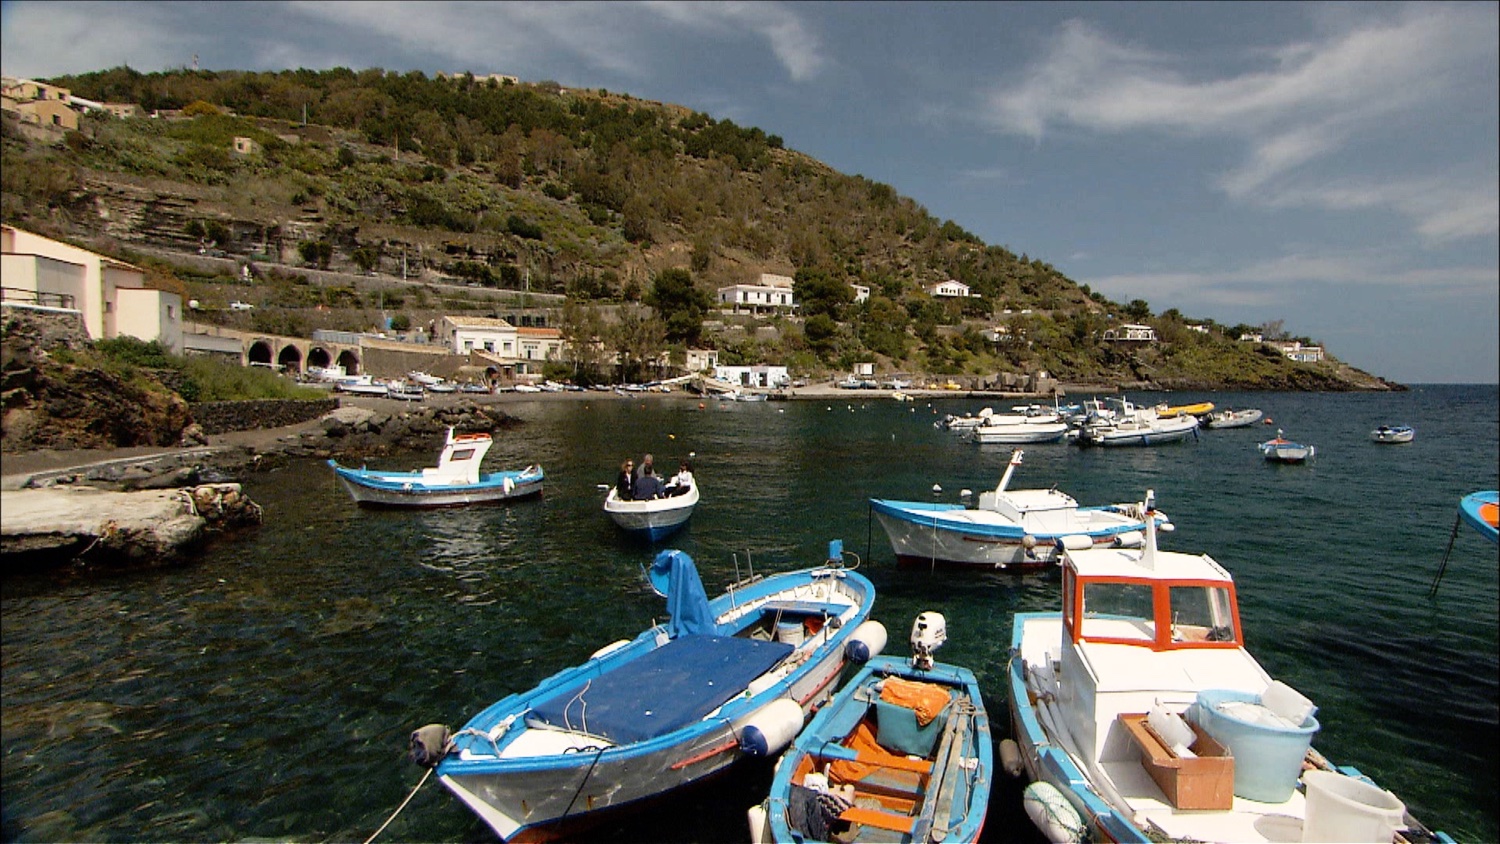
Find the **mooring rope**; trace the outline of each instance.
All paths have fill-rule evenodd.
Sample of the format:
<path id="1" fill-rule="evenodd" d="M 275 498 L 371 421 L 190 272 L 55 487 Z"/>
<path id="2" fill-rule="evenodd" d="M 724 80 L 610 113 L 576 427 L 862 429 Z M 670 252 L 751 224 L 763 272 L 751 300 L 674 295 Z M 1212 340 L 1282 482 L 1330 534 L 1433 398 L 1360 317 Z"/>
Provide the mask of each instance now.
<path id="1" fill-rule="evenodd" d="M 418 791 L 425 783 L 435 768 L 429 766 L 421 779 L 398 808 L 395 811 L 363 844 L 371 844 L 405 808 Z"/>

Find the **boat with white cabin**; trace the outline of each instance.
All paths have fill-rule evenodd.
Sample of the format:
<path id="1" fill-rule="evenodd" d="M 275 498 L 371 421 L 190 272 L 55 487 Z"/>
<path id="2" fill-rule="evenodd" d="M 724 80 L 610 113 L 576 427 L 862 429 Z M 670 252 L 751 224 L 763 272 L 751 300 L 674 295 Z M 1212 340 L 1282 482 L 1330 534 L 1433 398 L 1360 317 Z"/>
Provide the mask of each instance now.
<path id="1" fill-rule="evenodd" d="M 356 469 L 342 466 L 332 459 L 327 461 L 338 479 L 356 503 L 366 506 L 420 508 L 489 503 L 541 494 L 545 474 L 540 466 L 532 465 L 520 470 L 482 473 L 481 463 L 494 441 L 488 432 L 456 434 L 450 425 L 437 466 L 410 472 L 373 470 L 366 467 Z"/>
<path id="2" fill-rule="evenodd" d="M 1354 768 L 1336 766 L 1310 746 L 1321 725 L 1311 699 L 1270 675 L 1246 648 L 1233 577 L 1209 555 L 1159 551 L 1154 529 L 1148 527 L 1142 548 L 1068 550 L 1062 557 L 1061 611 L 1015 613 L 1008 670 L 1014 748 L 1002 744 L 1001 755 L 1030 781 L 1022 795 L 1028 816 L 1053 842 L 1315 842 L 1338 841 L 1453 842 L 1414 820 L 1400 800 Z M 1139 506 L 1144 519 L 1153 509 L 1151 491 Z"/>
<path id="3" fill-rule="evenodd" d="M 1010 490 L 1008 486 L 1016 468 L 1022 463 L 1024 451 L 1015 449 L 996 489 L 982 492 L 973 507 L 966 504 L 869 498 L 870 510 L 885 531 L 899 563 L 906 565 L 932 565 L 938 563 L 1024 570 L 1055 565 L 1061 546 L 1114 547 L 1140 545 L 1145 525 L 1130 504 L 1081 507 L 1073 497 L 1054 488 Z M 1173 529 L 1168 516 L 1158 511 L 1152 515 L 1165 532 Z M 971 498 L 966 489 L 962 498 Z"/>

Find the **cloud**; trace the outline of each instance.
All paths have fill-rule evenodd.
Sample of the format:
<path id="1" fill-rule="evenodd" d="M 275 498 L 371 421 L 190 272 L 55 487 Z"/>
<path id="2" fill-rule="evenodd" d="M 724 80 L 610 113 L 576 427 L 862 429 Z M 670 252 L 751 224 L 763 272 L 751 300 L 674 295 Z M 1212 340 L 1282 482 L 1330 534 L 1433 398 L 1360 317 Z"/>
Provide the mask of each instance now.
<path id="1" fill-rule="evenodd" d="M 192 49 L 186 47 L 157 7 L 113 4 L 9 3 L 3 9 L 4 25 L 0 30 L 0 50 L 6 74 L 30 78 L 46 78 L 125 65 L 153 70 L 185 66 L 191 62 Z"/>
<path id="2" fill-rule="evenodd" d="M 579 65 L 637 77 L 644 73 L 638 61 L 643 52 L 634 32 L 629 4 L 508 2 L 504 3 L 445 2 L 393 3 L 356 0 L 329 3 L 322 0 L 295 0 L 286 7 L 299 15 L 337 25 L 341 30 L 377 36 L 411 51 L 443 56 L 453 64 L 451 71 L 499 72 L 552 58 L 555 53 Z"/>
<path id="3" fill-rule="evenodd" d="M 1424 297 L 1492 295 L 1500 282 L 1500 268 L 1465 266 L 1411 268 L 1393 268 L 1388 255 L 1373 254 L 1330 256 L 1290 254 L 1247 265 L 1208 272 L 1172 272 L 1108 275 L 1079 279 L 1116 300 L 1140 298 L 1152 303 L 1173 302 L 1180 308 L 1271 306 L 1294 301 L 1307 285 L 1331 285 L 1355 291 L 1362 288 L 1399 289 L 1420 289 Z"/>
<path id="4" fill-rule="evenodd" d="M 813 78 L 824 65 L 821 41 L 806 25 L 793 6 L 779 3 L 741 2 L 689 3 L 654 0 L 642 4 L 666 20 L 698 30 L 720 34 L 732 34 L 746 29 L 767 41 L 773 53 L 794 82 L 802 82 Z"/>
<path id="5" fill-rule="evenodd" d="M 1489 184 L 1489 190 L 1444 188 L 1431 177 L 1379 174 L 1331 176 L 1334 168 L 1391 167 L 1435 103 L 1477 96 L 1475 109 L 1492 110 L 1496 61 L 1494 5 L 1428 5 L 1391 7 L 1395 12 L 1373 21 L 1368 15 L 1320 40 L 1307 40 L 1234 58 L 1253 68 L 1236 74 L 1212 74 L 1170 54 L 1118 42 L 1078 19 L 1065 23 L 1034 64 L 981 93 L 982 119 L 992 130 L 1042 141 L 1052 130 L 1071 129 L 1102 135 L 1163 134 L 1185 139 L 1228 141 L 1242 145 L 1243 158 L 1215 179 L 1215 186 L 1233 200 L 1269 207 L 1300 205 L 1327 210 L 1382 209 L 1410 217 L 1417 235 L 1434 243 L 1496 233 L 1493 150 L 1462 181 Z M 1362 164 L 1351 150 L 1380 150 L 1382 164 Z"/>

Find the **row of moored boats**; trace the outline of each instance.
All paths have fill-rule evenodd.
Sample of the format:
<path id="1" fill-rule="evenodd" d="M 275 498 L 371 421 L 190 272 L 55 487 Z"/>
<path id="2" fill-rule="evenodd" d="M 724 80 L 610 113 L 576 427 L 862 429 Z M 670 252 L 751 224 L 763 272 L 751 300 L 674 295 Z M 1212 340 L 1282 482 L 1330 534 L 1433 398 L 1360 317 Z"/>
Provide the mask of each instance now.
<path id="1" fill-rule="evenodd" d="M 458 731 L 433 723 L 411 734 L 412 756 L 505 841 L 567 838 L 623 809 L 642 807 L 745 759 L 777 759 L 769 791 L 747 802 L 751 841 L 976 841 L 983 830 L 996 768 L 1026 780 L 1026 814 L 1051 841 L 1452 841 L 1417 822 L 1398 799 L 1357 770 L 1330 762 L 1311 746 L 1321 727 L 1314 702 L 1269 673 L 1245 648 L 1234 578 L 1209 555 L 1162 551 L 1156 539 L 1172 525 L 1147 492 L 1142 502 L 1086 508 L 1057 490 L 1010 490 L 1009 483 L 1023 456 L 1017 451 L 998 485 L 969 507 L 870 499 L 899 560 L 995 567 L 1061 567 L 1060 609 L 1014 615 L 1007 666 L 1011 735 L 996 744 L 974 670 L 933 659 L 948 634 L 941 612 L 921 612 L 910 630 L 910 657 L 886 656 L 887 631 L 872 615 L 876 589 L 837 540 L 819 565 L 769 576 L 738 571 L 725 592 L 710 600 L 692 558 L 677 549 L 656 554 L 646 579 L 666 603 L 666 620 L 595 651 L 587 660 L 483 708 Z M 1473 510 L 1494 541 L 1494 492 Z M 449 433 L 449 447 L 480 446 Z"/>

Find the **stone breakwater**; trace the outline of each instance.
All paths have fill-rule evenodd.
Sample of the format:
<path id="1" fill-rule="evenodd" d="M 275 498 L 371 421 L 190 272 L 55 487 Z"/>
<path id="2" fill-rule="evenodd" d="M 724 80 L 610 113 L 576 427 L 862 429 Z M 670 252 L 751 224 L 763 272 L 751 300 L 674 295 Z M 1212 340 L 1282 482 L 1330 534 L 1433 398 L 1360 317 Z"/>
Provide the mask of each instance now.
<path id="1" fill-rule="evenodd" d="M 239 483 L 201 485 L 185 489 L 126 492 L 77 487 L 0 491 L 4 517 L 0 524 L 5 570 L 64 565 L 118 568 L 149 567 L 177 562 L 212 535 L 262 522 L 261 508 L 242 493 Z"/>

